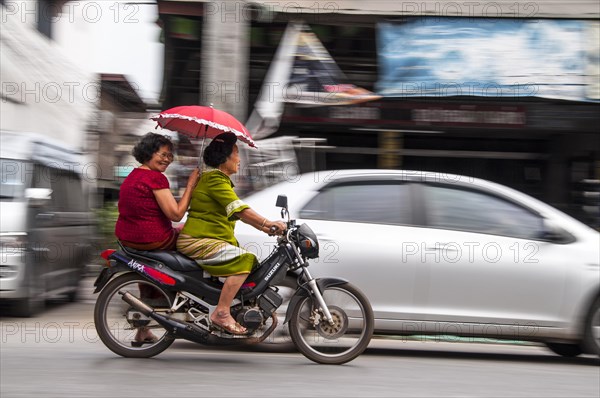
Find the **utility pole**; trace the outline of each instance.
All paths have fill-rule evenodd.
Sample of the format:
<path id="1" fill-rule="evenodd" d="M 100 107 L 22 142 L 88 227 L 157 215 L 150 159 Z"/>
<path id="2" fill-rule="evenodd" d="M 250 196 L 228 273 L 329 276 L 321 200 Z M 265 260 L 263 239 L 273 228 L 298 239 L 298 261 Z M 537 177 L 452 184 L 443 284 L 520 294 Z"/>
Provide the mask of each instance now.
<path id="1" fill-rule="evenodd" d="M 249 51 L 250 21 L 244 2 L 240 1 L 207 2 L 205 6 L 202 59 L 202 78 L 200 90 L 202 105 L 212 105 L 216 108 L 228 112 L 244 123 L 247 116 L 248 86 Z"/>

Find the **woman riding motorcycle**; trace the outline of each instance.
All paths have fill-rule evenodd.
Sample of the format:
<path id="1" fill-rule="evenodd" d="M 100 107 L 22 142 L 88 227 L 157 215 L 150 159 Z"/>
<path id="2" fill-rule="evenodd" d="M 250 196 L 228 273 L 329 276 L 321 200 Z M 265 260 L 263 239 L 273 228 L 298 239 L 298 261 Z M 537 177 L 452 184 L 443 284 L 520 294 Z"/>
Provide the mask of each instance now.
<path id="1" fill-rule="evenodd" d="M 266 233 L 282 234 L 286 227 L 283 221 L 271 221 L 257 213 L 236 196 L 230 176 L 239 170 L 240 160 L 236 136 L 232 133 L 223 133 L 216 137 L 205 149 L 203 159 L 209 169 L 204 172 L 201 180 L 193 192 L 188 218 L 177 242 L 178 251 L 196 260 L 201 267 L 213 276 L 226 277 L 217 306 L 210 318 L 212 323 L 229 333 L 239 335 L 244 334 L 248 331 L 232 318 L 230 312 L 231 302 L 253 268 L 259 264 L 254 254 L 241 248 L 234 235 L 235 222 L 238 219 Z"/>

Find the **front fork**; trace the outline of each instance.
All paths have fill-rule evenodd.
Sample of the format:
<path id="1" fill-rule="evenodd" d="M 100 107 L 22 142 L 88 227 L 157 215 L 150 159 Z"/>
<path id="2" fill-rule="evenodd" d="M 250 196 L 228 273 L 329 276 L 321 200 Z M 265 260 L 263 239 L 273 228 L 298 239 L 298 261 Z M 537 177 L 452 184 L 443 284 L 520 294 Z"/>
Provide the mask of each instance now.
<path id="1" fill-rule="evenodd" d="M 331 325 L 332 317 L 321 293 L 331 286 L 339 286 L 348 283 L 347 280 L 339 278 L 325 278 L 313 279 L 307 272 L 303 275 L 309 279 L 308 282 L 302 283 L 290 300 L 286 314 L 284 324 L 290 321 L 292 314 L 297 306 L 307 297 L 314 297 L 318 306 L 327 321 Z M 305 267 L 304 270 L 306 272 Z"/>
<path id="2" fill-rule="evenodd" d="M 334 321 L 332 316 L 325 302 L 318 285 L 316 281 L 312 276 L 308 270 L 305 261 L 298 251 L 294 245 L 288 244 L 288 248 L 292 251 L 296 258 L 297 263 L 302 267 L 302 272 L 313 295 L 318 305 L 319 309 L 322 313 L 327 321 L 330 325 L 334 325 Z M 317 318 L 312 322 L 315 326 L 320 322 Z M 286 323 L 288 317 L 286 315 Z M 323 291 L 325 290 L 323 287 Z"/>
<path id="3" fill-rule="evenodd" d="M 307 268 L 303 268 L 303 272 L 305 276 L 308 281 L 307 283 L 311 290 L 313 295 L 314 296 L 320 310 L 329 324 L 334 326 L 334 321 L 332 316 L 324 300 L 323 296 L 320 291 L 315 279 L 313 279 L 309 272 Z M 318 324 L 319 323 L 317 319 L 313 323 Z"/>

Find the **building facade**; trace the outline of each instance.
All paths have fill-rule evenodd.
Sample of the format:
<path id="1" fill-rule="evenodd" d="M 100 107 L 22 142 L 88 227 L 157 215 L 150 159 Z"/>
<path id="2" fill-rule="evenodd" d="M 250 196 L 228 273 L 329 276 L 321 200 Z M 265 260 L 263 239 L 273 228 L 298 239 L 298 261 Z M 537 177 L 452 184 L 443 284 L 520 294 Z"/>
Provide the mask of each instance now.
<path id="1" fill-rule="evenodd" d="M 279 128 L 272 136 L 292 136 L 314 140 L 321 145 L 310 147 L 313 161 L 303 163 L 300 169 L 375 168 L 398 168 L 463 174 L 487 179 L 511 186 L 567 211 L 582 219 L 597 223 L 598 199 L 587 201 L 587 213 L 583 212 L 581 192 L 595 190 L 593 181 L 600 180 L 600 111 L 599 102 L 560 97 L 473 95 L 397 95 L 359 104 L 309 107 L 290 101 L 285 105 Z M 375 92 L 382 91 L 383 66 L 381 62 L 381 23 L 403 24 L 414 19 L 427 18 L 435 23 L 488 19 L 509 21 L 538 20 L 584 21 L 597 24 L 600 19 L 597 5 L 594 1 L 528 3 L 500 1 L 489 4 L 470 3 L 470 9 L 455 2 L 412 2 L 358 1 L 276 3 L 270 2 L 206 2 L 158 1 L 159 12 L 165 39 L 165 82 L 162 101 L 164 108 L 186 104 L 214 104 L 244 120 L 251 111 L 289 21 L 301 20 L 308 24 L 351 83 Z M 229 27 L 227 36 L 218 36 L 224 27 Z"/>

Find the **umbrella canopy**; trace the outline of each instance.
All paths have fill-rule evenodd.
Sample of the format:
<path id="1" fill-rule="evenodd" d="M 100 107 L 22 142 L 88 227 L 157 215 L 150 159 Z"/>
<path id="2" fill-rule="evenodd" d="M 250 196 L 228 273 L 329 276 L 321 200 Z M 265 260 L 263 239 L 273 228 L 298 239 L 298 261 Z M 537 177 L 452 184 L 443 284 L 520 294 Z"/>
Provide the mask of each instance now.
<path id="1" fill-rule="evenodd" d="M 159 114 L 150 118 L 162 128 L 177 132 L 193 138 L 213 138 L 222 133 L 229 132 L 234 133 L 238 139 L 250 146 L 256 148 L 256 145 L 246 127 L 234 117 L 228 113 L 214 108 L 205 106 L 192 105 L 190 106 L 182 106 L 176 107 L 163 111 Z"/>

